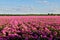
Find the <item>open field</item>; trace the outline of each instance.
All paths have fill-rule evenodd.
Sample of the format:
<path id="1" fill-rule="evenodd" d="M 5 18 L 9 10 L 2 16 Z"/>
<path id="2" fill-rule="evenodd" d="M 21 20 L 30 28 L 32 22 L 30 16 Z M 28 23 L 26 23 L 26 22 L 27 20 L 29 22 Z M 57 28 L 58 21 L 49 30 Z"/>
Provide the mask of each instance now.
<path id="1" fill-rule="evenodd" d="M 32 40 L 35 39 L 35 40 L 54 40 L 55 38 L 57 40 L 60 39 L 60 16 L 0 16 L 0 37 L 2 37 L 3 40 L 3 37 L 8 37 L 8 39 L 7 38 L 4 39 L 9 40 L 10 38 L 11 40 L 15 40 L 14 37 L 16 36 L 17 38 L 16 40 L 25 39 L 25 40 Z M 11 38 L 10 37 L 11 37 Z M 12 38 L 12 39 L 11 39 Z"/>

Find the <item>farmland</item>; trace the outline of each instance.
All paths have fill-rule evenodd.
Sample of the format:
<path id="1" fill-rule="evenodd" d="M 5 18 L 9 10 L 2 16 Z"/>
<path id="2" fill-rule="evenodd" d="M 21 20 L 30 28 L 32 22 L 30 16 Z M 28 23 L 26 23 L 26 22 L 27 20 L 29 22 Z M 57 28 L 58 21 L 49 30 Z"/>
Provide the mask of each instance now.
<path id="1" fill-rule="evenodd" d="M 35 39 L 36 40 L 41 40 L 39 39 L 44 40 L 55 40 L 53 39 L 57 40 L 60 39 L 60 16 L 0 16 L 0 36 L 1 38 L 6 37 L 7 37 L 9 38 L 5 40 L 7 40 L 11 39 L 11 40 L 16 40 L 13 38 L 12 39 L 10 37 L 15 37 L 16 35 L 17 39 L 18 40 L 23 39 L 27 40 L 31 40 Z"/>

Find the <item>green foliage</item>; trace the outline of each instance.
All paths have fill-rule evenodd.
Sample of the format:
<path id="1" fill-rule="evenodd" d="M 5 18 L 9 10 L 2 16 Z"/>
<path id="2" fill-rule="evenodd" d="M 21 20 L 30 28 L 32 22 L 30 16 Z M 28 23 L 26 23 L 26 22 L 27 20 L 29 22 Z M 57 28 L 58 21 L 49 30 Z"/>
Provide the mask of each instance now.
<path id="1" fill-rule="evenodd" d="M 6 27 L 3 25 L 1 26 L 0 27 L 0 31 L 4 29 L 2 28 Z"/>
<path id="2" fill-rule="evenodd" d="M 0 16 L 60 16 L 60 14 L 51 14 L 47 13 L 49 14 L 0 14 Z"/>

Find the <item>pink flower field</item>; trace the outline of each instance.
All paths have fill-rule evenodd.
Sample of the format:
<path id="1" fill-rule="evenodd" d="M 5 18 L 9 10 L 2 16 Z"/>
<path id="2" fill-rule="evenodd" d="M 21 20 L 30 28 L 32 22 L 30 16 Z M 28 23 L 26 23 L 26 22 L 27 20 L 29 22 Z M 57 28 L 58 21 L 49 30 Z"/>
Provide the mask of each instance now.
<path id="1" fill-rule="evenodd" d="M 23 40 L 21 39 L 26 40 L 60 40 L 60 16 L 0 16 L 0 40 Z"/>

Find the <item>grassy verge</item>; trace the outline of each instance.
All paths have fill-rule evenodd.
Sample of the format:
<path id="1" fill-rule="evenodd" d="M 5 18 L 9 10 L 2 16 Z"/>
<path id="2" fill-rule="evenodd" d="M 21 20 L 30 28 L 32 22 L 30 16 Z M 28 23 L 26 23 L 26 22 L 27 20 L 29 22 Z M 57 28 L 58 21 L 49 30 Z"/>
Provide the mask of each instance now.
<path id="1" fill-rule="evenodd" d="M 60 14 L 0 14 L 0 16 L 60 16 Z"/>

